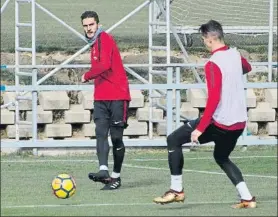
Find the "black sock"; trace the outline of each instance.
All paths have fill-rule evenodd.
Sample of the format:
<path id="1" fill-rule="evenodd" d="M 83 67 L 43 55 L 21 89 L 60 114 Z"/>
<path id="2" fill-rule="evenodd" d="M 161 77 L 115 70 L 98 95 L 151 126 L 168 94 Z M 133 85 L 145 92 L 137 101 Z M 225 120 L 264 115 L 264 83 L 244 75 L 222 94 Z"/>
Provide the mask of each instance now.
<path id="1" fill-rule="evenodd" d="M 108 167 L 108 159 L 110 147 L 109 146 L 108 139 L 99 138 L 98 140 L 97 138 L 97 154 L 99 161 L 99 166 L 104 165 Z"/>
<path id="2" fill-rule="evenodd" d="M 113 172 L 118 173 L 120 173 L 122 166 L 125 154 L 125 147 L 123 146 L 120 148 L 113 147 L 113 151 L 114 165 Z"/>
<path id="3" fill-rule="evenodd" d="M 108 137 L 109 125 L 109 121 L 105 119 L 95 119 L 96 128 L 95 133 L 96 131 L 96 142 L 97 142 L 96 146 L 98 159 L 99 161 L 99 166 L 104 165 L 108 167 L 108 163 L 109 149 Z"/>
<path id="4" fill-rule="evenodd" d="M 241 172 L 239 168 L 231 161 L 228 159 L 224 161 L 216 161 L 217 163 L 226 174 L 231 181 L 235 186 L 239 183 L 243 181 L 243 177 Z"/>
<path id="5" fill-rule="evenodd" d="M 184 163 L 184 159 L 182 149 L 183 148 L 179 147 L 173 150 L 168 150 L 168 162 L 171 174 L 172 175 L 181 175 Z"/>

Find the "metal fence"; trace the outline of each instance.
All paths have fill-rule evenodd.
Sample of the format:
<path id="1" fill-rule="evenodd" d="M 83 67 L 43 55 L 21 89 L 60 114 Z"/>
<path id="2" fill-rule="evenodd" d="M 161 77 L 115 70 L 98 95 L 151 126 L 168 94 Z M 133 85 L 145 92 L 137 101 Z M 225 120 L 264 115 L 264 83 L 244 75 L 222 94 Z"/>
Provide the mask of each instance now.
<path id="1" fill-rule="evenodd" d="M 175 4 L 174 0 L 147 0 L 106 30 L 106 32 L 110 32 L 139 12 L 148 8 L 148 40 L 149 64 L 126 64 L 125 68 L 127 72 L 144 84 L 131 84 L 129 88 L 133 89 L 148 90 L 149 94 L 148 98 L 151 106 L 155 97 L 159 96 L 167 98 L 167 106 L 155 105 L 167 111 L 167 136 L 177 125 L 173 126 L 174 115 L 177 124 L 181 118 L 185 119 L 180 114 L 180 101 L 181 103 L 180 91 L 191 88 L 198 89 L 205 89 L 205 85 L 197 72 L 198 68 L 203 67 L 203 64 L 196 64 L 191 62 L 184 42 L 180 39 L 180 34 L 187 36 L 196 32 L 197 26 L 178 26 L 172 21 L 173 17 L 171 13 Z M 16 116 L 16 142 L 2 142 L 2 147 L 53 147 L 96 146 L 96 141 L 61 141 L 63 140 L 43 141 L 37 139 L 37 99 L 39 91 L 60 90 L 80 91 L 92 89 L 92 85 L 40 85 L 46 80 L 63 68 L 89 68 L 90 64 L 70 64 L 76 57 L 89 49 L 91 45 L 87 44 L 68 59 L 58 65 L 40 65 L 36 64 L 36 16 L 37 10 L 41 10 L 57 21 L 73 33 L 82 40 L 85 40 L 84 36 L 65 22 L 45 8 L 35 0 L 15 0 L 15 65 L 1 65 L 1 69 L 15 69 L 15 86 L 5 86 L 5 91 L 12 91 L 16 92 L 16 101 L 0 106 L 3 108 L 10 106 L 15 106 Z M 273 35 L 277 35 L 277 29 L 273 23 L 274 0 L 269 0 L 269 20 L 266 26 L 261 27 L 247 26 L 236 27 L 230 26 L 224 26 L 224 31 L 231 33 L 252 34 L 254 35 L 263 33 L 268 35 L 268 62 L 252 62 L 253 67 L 260 66 L 264 66 L 268 67 L 268 83 L 250 83 L 246 82 L 245 88 L 277 88 L 277 83 L 272 81 L 272 70 L 273 66 L 277 66 L 277 62 L 273 62 L 272 58 L 273 52 Z M 129 139 L 123 142 L 128 146 L 165 146 L 167 142 L 163 139 L 153 139 L 153 108 L 155 107 L 150 106 L 149 113 L 149 139 Z M 19 121 L 19 100 L 32 100 L 32 122 L 28 123 Z M 245 132 L 239 141 L 239 145 L 246 145 L 277 144 L 277 139 L 265 139 L 251 138 L 247 137 Z M 184 57 L 184 63 L 171 63 L 171 36 L 174 37 L 182 52 Z M 192 69 L 198 84 L 184 84 L 180 82 L 180 67 Z M 19 124 L 32 124 L 33 139 L 29 141 L 23 141 L 19 140 Z M 31 47 L 20 47 L 20 28 L 31 28 Z M 30 4 L 31 22 L 21 21 L 19 16 L 21 4 Z M 165 56 L 166 62 L 162 64 L 157 64 L 153 62 L 154 50 L 161 50 L 166 51 Z M 20 64 L 19 56 L 21 52 L 29 52 L 32 56 L 32 64 L 28 65 L 24 65 Z M 148 69 L 149 73 L 148 80 L 139 75 L 134 69 L 140 67 L 144 67 Z M 32 85 L 20 86 L 19 81 L 22 76 L 27 76 L 32 77 Z M 167 83 L 163 84 L 153 84 L 153 76 L 167 76 Z M 46 75 L 38 80 L 37 77 L 37 70 L 44 68 L 53 69 Z M 155 35 L 162 34 L 165 38 L 165 46 L 157 45 Z M 6 0 L 1 9 L 1 16 L 10 1 Z M 174 90 L 176 97 L 175 107 L 172 101 Z M 25 97 L 27 92 L 32 92 L 32 98 Z M 156 70 L 156 67 L 165 67 L 167 70 Z M 33 70 L 27 72 L 26 69 Z"/>

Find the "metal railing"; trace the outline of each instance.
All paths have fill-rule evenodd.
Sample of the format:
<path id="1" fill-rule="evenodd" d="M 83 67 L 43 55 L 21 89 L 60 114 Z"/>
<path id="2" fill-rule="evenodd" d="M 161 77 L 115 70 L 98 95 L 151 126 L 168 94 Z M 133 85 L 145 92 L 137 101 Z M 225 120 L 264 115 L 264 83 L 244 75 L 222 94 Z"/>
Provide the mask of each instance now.
<path id="1" fill-rule="evenodd" d="M 181 100 L 180 91 L 187 89 L 204 89 L 206 88 L 195 69 L 205 65 L 201 64 L 190 63 L 188 54 L 177 34 L 178 28 L 171 24 L 170 15 L 170 0 L 147 0 L 108 29 L 106 32 L 110 32 L 132 16 L 149 5 L 149 64 L 125 64 L 126 71 L 137 78 L 142 84 L 131 84 L 129 88 L 133 89 L 148 90 L 150 106 L 149 115 L 150 118 L 148 131 L 149 139 L 145 140 L 140 139 L 124 141 L 129 146 L 133 145 L 148 146 L 162 146 L 166 145 L 165 139 L 153 139 L 153 115 L 152 97 L 154 93 L 160 95 L 165 93 L 167 100 L 166 108 L 158 103 L 156 106 L 167 111 L 167 135 L 172 132 L 173 128 L 177 128 L 180 121 L 186 119 L 180 112 L 180 106 Z M 86 45 L 66 60 L 59 65 L 36 65 L 36 58 L 35 8 L 36 7 L 43 11 L 71 31 L 80 38 L 86 41 L 83 35 L 79 33 L 59 18 L 53 14 L 34 0 L 15 0 L 16 4 L 15 11 L 16 27 L 15 65 L 1 65 L 1 69 L 15 69 L 15 86 L 6 86 L 4 91 L 12 91 L 16 92 L 16 100 L 7 104 L 1 106 L 1 109 L 10 106 L 15 106 L 16 110 L 16 142 L 2 141 L 1 147 L 56 147 L 89 146 L 95 146 L 95 141 L 60 141 L 41 141 L 37 139 L 37 95 L 39 91 L 53 91 L 57 90 L 74 91 L 80 91 L 85 90 L 92 91 L 93 85 L 40 85 L 46 80 L 63 68 L 89 68 L 91 64 L 70 64 L 75 58 L 90 48 L 89 44 Z M 18 128 L 19 118 L 19 112 L 18 101 L 25 99 L 24 95 L 32 91 L 32 141 L 20 141 Z M 273 45 L 273 36 L 269 36 L 268 57 L 268 62 L 253 62 L 251 66 L 266 66 L 268 69 L 268 83 L 246 83 L 245 88 L 277 88 L 277 82 L 272 82 L 272 67 L 278 63 L 272 61 Z M 173 34 L 184 55 L 184 63 L 171 63 L 170 58 L 171 45 L 170 44 L 170 34 Z M 32 27 L 32 48 L 27 49 L 19 47 L 19 33 L 18 28 L 23 27 Z M 19 2 L 31 3 L 32 21 L 30 25 L 20 23 L 18 19 L 19 8 L 18 7 Z M 153 28 L 154 24 L 166 27 L 166 46 L 162 47 L 155 46 L 153 38 L 155 32 Z M 199 83 L 195 84 L 184 84 L 180 82 L 181 72 L 181 67 L 193 69 L 195 77 Z M 250 138 L 245 136 L 240 139 L 239 144 L 249 145 L 272 144 L 277 144 L 277 139 L 270 139 L 264 140 L 257 138 Z M 166 62 L 162 64 L 153 64 L 153 49 L 164 49 L 166 52 Z M 19 61 L 19 51 L 32 51 L 32 65 L 21 65 Z M 146 80 L 132 69 L 138 67 L 145 67 L 149 69 L 149 80 Z M 153 75 L 158 75 L 163 74 L 167 75 L 167 84 L 153 84 Z M 25 76 L 27 75 L 32 76 L 32 85 L 19 86 L 19 76 Z M 48 68 L 54 69 L 37 81 L 37 69 Z M 273 21 L 273 8 L 270 7 L 269 35 L 274 32 Z M 161 23 L 155 22 L 154 18 L 157 12 L 157 7 L 160 13 L 165 16 L 165 22 Z M 154 67 L 166 67 L 166 71 L 160 72 L 153 70 Z M 10 0 L 6 0 L 1 9 L 1 16 L 5 9 Z M 175 89 L 176 101 L 174 106 L 172 102 L 173 94 Z M 19 71 L 23 69 L 32 69 L 32 73 Z M 175 115 L 176 126 L 173 126 L 173 115 Z M 270 0 L 270 4 L 273 4 L 273 0 Z M 162 7 L 165 2 L 166 8 Z M 175 83 L 172 82 L 175 77 Z"/>

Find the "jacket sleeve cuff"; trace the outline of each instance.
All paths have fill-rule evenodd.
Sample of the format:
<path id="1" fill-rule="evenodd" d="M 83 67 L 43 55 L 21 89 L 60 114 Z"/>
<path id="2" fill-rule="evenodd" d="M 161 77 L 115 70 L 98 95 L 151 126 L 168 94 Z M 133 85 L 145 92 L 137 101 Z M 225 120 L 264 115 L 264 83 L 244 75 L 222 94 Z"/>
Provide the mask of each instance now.
<path id="1" fill-rule="evenodd" d="M 87 71 L 84 75 L 84 78 L 87 82 L 89 79 L 89 73 Z"/>
<path id="2" fill-rule="evenodd" d="M 199 125 L 195 128 L 202 133 L 205 131 L 205 127 Z"/>

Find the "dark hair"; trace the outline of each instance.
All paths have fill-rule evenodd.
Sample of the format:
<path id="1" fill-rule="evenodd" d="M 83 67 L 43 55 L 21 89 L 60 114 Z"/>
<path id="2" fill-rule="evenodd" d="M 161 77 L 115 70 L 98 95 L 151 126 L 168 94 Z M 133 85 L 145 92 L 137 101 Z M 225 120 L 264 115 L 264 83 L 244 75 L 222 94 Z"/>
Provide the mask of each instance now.
<path id="1" fill-rule="evenodd" d="M 206 37 L 208 34 L 216 37 L 221 40 L 224 38 L 224 34 L 222 26 L 220 23 L 214 20 L 211 20 L 206 23 L 201 25 L 199 29 L 199 32 L 201 32 L 202 36 Z"/>
<path id="2" fill-rule="evenodd" d="M 94 18 L 96 20 L 97 24 L 99 23 L 99 19 L 98 14 L 94 11 L 85 11 L 81 16 L 81 21 L 82 21 L 86 18 Z"/>

